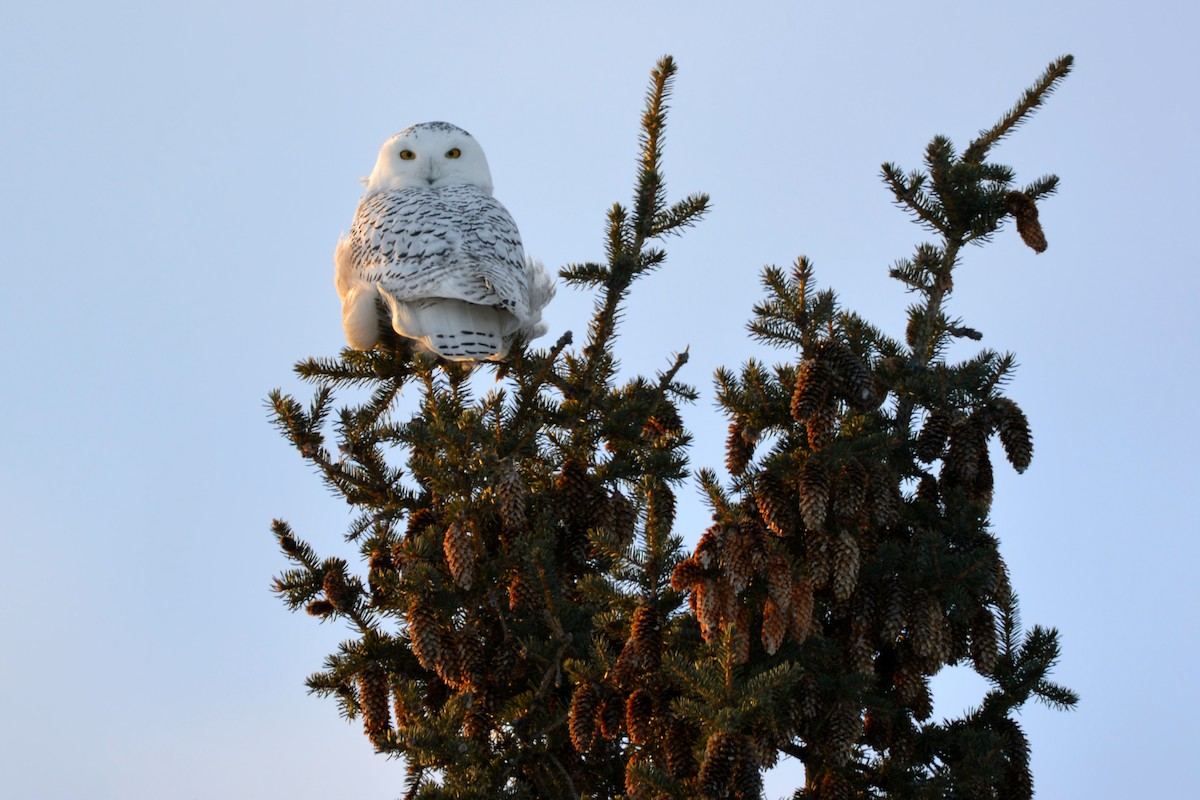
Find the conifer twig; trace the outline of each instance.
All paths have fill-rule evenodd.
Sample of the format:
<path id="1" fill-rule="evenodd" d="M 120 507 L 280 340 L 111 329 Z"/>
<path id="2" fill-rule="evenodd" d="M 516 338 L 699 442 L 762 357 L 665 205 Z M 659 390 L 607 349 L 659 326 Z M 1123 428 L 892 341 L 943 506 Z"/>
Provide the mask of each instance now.
<path id="1" fill-rule="evenodd" d="M 1049 65 L 1035 84 L 1026 90 L 1016 104 L 992 127 L 980 133 L 979 137 L 970 144 L 963 155 L 963 160 L 969 163 L 980 164 L 990 148 L 1024 121 L 1031 113 L 1035 111 L 1069 73 L 1073 65 L 1074 59 L 1070 54 L 1059 57 Z"/>

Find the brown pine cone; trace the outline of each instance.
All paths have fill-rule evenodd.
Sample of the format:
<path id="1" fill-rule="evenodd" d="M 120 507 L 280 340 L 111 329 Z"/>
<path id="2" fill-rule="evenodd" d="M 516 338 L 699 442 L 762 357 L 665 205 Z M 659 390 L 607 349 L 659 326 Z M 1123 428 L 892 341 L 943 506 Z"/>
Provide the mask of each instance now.
<path id="1" fill-rule="evenodd" d="M 597 688 L 589 682 L 582 682 L 576 688 L 569 711 L 568 724 L 571 741 L 576 750 L 582 754 L 589 751 L 595 738 L 596 730 L 597 713 L 601 699 Z"/>
<path id="2" fill-rule="evenodd" d="M 663 640 L 662 635 L 661 621 L 656 611 L 651 605 L 642 604 L 636 609 L 632 622 L 630 639 L 634 644 L 643 671 L 652 672 L 657 670 L 660 664 Z"/>
<path id="3" fill-rule="evenodd" d="M 994 402 L 998 410 L 998 432 L 1001 443 L 1008 459 L 1018 473 L 1023 473 L 1030 464 L 1033 452 L 1032 437 L 1028 420 L 1017 404 L 1011 400 L 1001 399 Z"/>
<path id="4" fill-rule="evenodd" d="M 416 596 L 411 601 L 407 617 L 407 623 L 411 649 L 422 667 L 435 672 L 437 664 L 443 660 L 443 650 L 441 636 L 436 617 L 423 598 Z"/>
<path id="5" fill-rule="evenodd" d="M 359 703 L 363 716 L 364 731 L 376 746 L 380 746 L 391 729 L 390 708 L 390 694 L 386 674 L 377 662 L 371 661 L 358 675 Z"/>
<path id="6" fill-rule="evenodd" d="M 726 442 L 726 466 L 729 473 L 735 477 L 744 474 L 754 454 L 755 442 L 756 437 L 749 436 L 747 431 L 742 425 L 735 421 L 729 425 L 729 430 Z"/>
<path id="7" fill-rule="evenodd" d="M 800 508 L 805 527 L 812 531 L 823 529 L 827 514 L 830 496 L 830 482 L 827 468 L 816 458 L 810 457 L 801 469 L 798 487 Z"/>
<path id="8" fill-rule="evenodd" d="M 475 569 L 475 556 L 473 543 L 466 524 L 459 520 L 454 520 L 447 529 L 444 535 L 443 545 L 444 553 L 452 578 L 457 585 L 465 589 L 470 587 L 474 579 Z"/>
<path id="9" fill-rule="evenodd" d="M 1044 232 L 1038 218 L 1038 212 L 1035 201 L 1026 194 L 1019 191 L 1011 191 L 1006 195 L 1005 202 L 1006 209 L 1015 219 L 1018 232 L 1025 244 L 1038 253 L 1044 252 L 1047 248 L 1047 243 Z"/>
<path id="10" fill-rule="evenodd" d="M 951 418 L 945 411 L 935 410 L 929 414 L 916 439 L 915 452 L 917 459 L 924 463 L 930 463 L 942 456 L 950 430 Z"/>
<path id="11" fill-rule="evenodd" d="M 526 489 L 517 468 L 512 459 L 506 459 L 500 463 L 495 488 L 495 495 L 497 507 L 503 529 L 508 537 L 519 534 L 524 531 L 527 525 L 525 506 Z"/>
<path id="12" fill-rule="evenodd" d="M 763 617 L 761 638 L 764 649 L 768 655 L 774 655 L 781 644 L 789 626 L 789 618 L 786 612 L 775 601 L 773 597 L 767 597 L 763 607 Z"/>
<path id="13" fill-rule="evenodd" d="M 833 375 L 826 363 L 821 358 L 813 358 L 804 362 L 797 371 L 796 381 L 791 403 L 791 414 L 797 422 L 803 423 L 823 408 L 832 403 L 831 393 L 833 384 Z"/>
<path id="14" fill-rule="evenodd" d="M 684 780 L 696 775 L 697 767 L 694 749 L 698 736 L 697 730 L 687 719 L 671 714 L 667 717 L 664 747 L 667 763 L 667 771 L 674 778 Z"/>
<path id="15" fill-rule="evenodd" d="M 626 704 L 626 729 L 629 733 L 630 739 L 634 744 L 643 744 L 650 741 L 652 737 L 652 727 L 654 711 L 654 703 L 652 694 L 645 689 L 638 688 L 629 697 Z"/>
<path id="16" fill-rule="evenodd" d="M 843 529 L 834 541 L 833 564 L 833 570 L 831 578 L 832 588 L 835 599 L 841 601 L 848 600 L 857 584 L 860 565 L 860 551 L 856 538 L 849 532 Z"/>
<path id="17" fill-rule="evenodd" d="M 755 478 L 755 498 L 760 515 L 773 534 L 783 537 L 793 535 L 796 531 L 798 521 L 793 500 L 789 496 L 778 477 L 768 472 L 763 472 Z"/>

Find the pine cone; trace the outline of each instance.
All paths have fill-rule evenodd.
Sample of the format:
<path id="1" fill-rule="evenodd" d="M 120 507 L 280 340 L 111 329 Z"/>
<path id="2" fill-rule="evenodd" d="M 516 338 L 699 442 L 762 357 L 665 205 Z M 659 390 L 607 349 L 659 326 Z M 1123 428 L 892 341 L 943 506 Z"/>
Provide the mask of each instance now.
<path id="1" fill-rule="evenodd" d="M 589 751 L 595 738 L 598 707 L 601 699 L 597 688 L 589 682 L 582 682 L 576 688 L 569 711 L 568 724 L 571 741 L 576 750 L 582 754 Z"/>
<path id="2" fill-rule="evenodd" d="M 475 573 L 475 557 L 473 544 L 466 525 L 458 520 L 454 520 L 447 529 L 444 536 L 443 549 L 452 578 L 457 585 L 465 589 L 471 588 Z"/>
<path id="3" fill-rule="evenodd" d="M 1038 219 L 1038 212 L 1035 201 L 1025 193 L 1018 191 L 1010 191 L 1005 198 L 1005 206 L 1008 213 L 1012 214 L 1016 222 L 1017 230 L 1025 244 L 1038 253 L 1044 252 L 1047 248 L 1047 242 L 1041 225 Z"/>
<path id="4" fill-rule="evenodd" d="M 702 535 L 696 545 L 693 557 L 701 568 L 706 569 L 712 567 L 718 562 L 720 551 L 728 534 L 728 526 L 718 525 L 712 525 Z"/>
<path id="5" fill-rule="evenodd" d="M 978 472 L 980 460 L 986 453 L 986 434 L 980 427 L 978 418 L 974 415 L 952 426 L 949 448 L 944 457 L 940 480 L 940 485 L 947 486 L 970 487 L 974 482 Z"/>
<path id="6" fill-rule="evenodd" d="M 851 522 L 857 518 L 866 498 L 868 483 L 868 473 L 866 469 L 858 459 L 851 459 L 841 468 L 833 499 L 834 513 L 845 522 Z"/>
<path id="7" fill-rule="evenodd" d="M 829 504 L 830 484 L 828 473 L 824 465 L 815 458 L 809 458 L 801 469 L 798 488 L 800 507 L 805 527 L 812 531 L 820 530 L 824 525 Z"/>
<path id="8" fill-rule="evenodd" d="M 508 536 L 518 535 L 526 529 L 527 523 L 525 508 L 526 489 L 520 475 L 512 459 L 505 459 L 500 463 L 495 488 L 495 495 L 497 507 L 503 529 Z"/>
<path id="9" fill-rule="evenodd" d="M 924 472 L 918 483 L 916 493 L 916 497 L 919 502 L 931 506 L 936 507 L 939 497 L 938 481 L 932 476 Z"/>
<path id="10" fill-rule="evenodd" d="M 664 747 L 667 763 L 667 771 L 673 777 L 679 780 L 685 780 L 695 775 L 697 770 L 694 748 L 699 734 L 687 719 L 671 714 L 667 717 Z"/>
<path id="11" fill-rule="evenodd" d="M 942 455 L 950 431 L 951 419 L 949 415 L 943 411 L 935 410 L 928 415 L 923 426 L 916 439 L 915 452 L 917 459 L 924 463 L 931 463 Z"/>
<path id="12" fill-rule="evenodd" d="M 464 687 L 477 692 L 484 690 L 487 681 L 487 660 L 485 656 L 485 644 L 480 631 L 474 624 L 469 624 L 462 629 L 457 639 L 458 673 Z"/>
<path id="13" fill-rule="evenodd" d="M 477 696 L 472 695 L 472 700 L 464 712 L 463 731 L 466 738 L 476 741 L 486 740 L 490 727 L 488 714 Z"/>
<path id="14" fill-rule="evenodd" d="M 821 530 L 809 531 L 805 541 L 804 561 L 802 565 L 804 577 L 809 580 L 815 589 L 825 588 L 831 580 L 835 564 L 835 542 L 828 532 Z"/>
<path id="15" fill-rule="evenodd" d="M 789 626 L 789 618 L 786 612 L 775 602 L 774 598 L 769 596 L 766 600 L 763 607 L 763 617 L 761 638 L 764 649 L 768 655 L 774 655 L 781 644 Z"/>
<path id="16" fill-rule="evenodd" d="M 884 644 L 894 644 L 900 637 L 904 629 L 907 617 L 905 592 L 903 586 L 898 579 L 893 578 L 889 581 L 881 609 L 881 637 Z"/>
<path id="17" fill-rule="evenodd" d="M 871 375 L 862 362 L 845 344 L 831 340 L 827 340 L 820 345 L 819 357 L 827 362 L 834 377 L 837 387 L 853 407 L 859 410 L 866 411 L 877 408 L 881 399 L 875 392 L 875 385 Z"/>
<path id="18" fill-rule="evenodd" d="M 413 712 L 409 707 L 404 697 L 398 689 L 392 693 L 393 710 L 395 715 L 396 727 L 403 733 L 406 728 L 413 722 L 414 718 Z"/>
<path id="19" fill-rule="evenodd" d="M 842 530 L 834 542 L 832 588 L 835 599 L 842 601 L 847 600 L 853 592 L 857 584 L 860 565 L 860 553 L 858 544 L 854 536 L 850 532 Z"/>
<path id="20" fill-rule="evenodd" d="M 877 464 L 871 471 L 869 490 L 872 518 L 875 524 L 886 528 L 895 525 L 901 518 L 904 501 L 897 478 L 885 465 Z"/>
<path id="21" fill-rule="evenodd" d="M 994 671 L 998 658 L 998 652 L 999 642 L 994 617 L 986 607 L 980 607 L 972 619 L 970 630 L 971 641 L 970 654 L 978 672 L 983 675 L 989 675 Z"/>
<path id="22" fill-rule="evenodd" d="M 756 552 L 755 543 L 753 534 L 736 526 L 726 535 L 720 558 L 724 573 L 735 594 L 740 594 L 748 584 L 753 576 Z"/>
<path id="23" fill-rule="evenodd" d="M 347 583 L 345 573 L 345 563 L 338 559 L 331 559 L 324 564 L 323 589 L 329 602 L 337 611 L 345 613 L 352 611 L 357 594 Z"/>
<path id="24" fill-rule="evenodd" d="M 368 563 L 368 583 L 370 588 L 372 605 L 379 607 L 385 604 L 395 583 L 396 571 L 390 549 L 380 545 L 371 551 Z"/>
<path id="25" fill-rule="evenodd" d="M 780 753 L 780 748 L 783 743 L 775 729 L 766 723 L 761 722 L 755 724 L 746 740 L 752 750 L 755 766 L 761 770 L 769 770 L 777 765 Z"/>
<path id="26" fill-rule="evenodd" d="M 436 617 L 423 598 L 415 595 L 410 604 L 407 620 L 411 648 L 421 666 L 427 670 L 436 671 L 436 667 L 443 657 L 442 642 Z"/>
<path id="27" fill-rule="evenodd" d="M 812 583 L 805 579 L 800 579 L 793 583 L 790 605 L 790 624 L 789 628 L 791 637 L 798 643 L 803 643 L 813 628 L 814 594 Z"/>
<path id="28" fill-rule="evenodd" d="M 1009 399 L 995 401 L 999 412 L 998 427 L 999 437 L 1008 459 L 1018 473 L 1023 473 L 1028 467 L 1031 461 L 1033 450 L 1032 437 L 1028 420 L 1017 404 Z"/>
<path id="29" fill-rule="evenodd" d="M 995 605 L 1004 609 L 1012 599 L 1012 589 L 1006 565 L 1000 555 L 996 553 L 990 568 L 991 576 L 991 598 Z"/>
<path id="30" fill-rule="evenodd" d="M 642 669 L 647 672 L 656 671 L 660 666 L 663 640 L 662 635 L 661 622 L 656 611 L 651 605 L 642 604 L 636 609 L 632 622 L 630 639 L 633 643 Z"/>
<path id="31" fill-rule="evenodd" d="M 704 640 L 711 643 L 715 639 L 719 632 L 722 615 L 722 599 L 716 582 L 712 579 L 705 579 L 694 585 L 693 591 L 696 599 L 696 614 Z"/>
<path id="32" fill-rule="evenodd" d="M 611 740 L 620 735 L 625 714 L 624 704 L 619 695 L 614 692 L 606 692 L 598 714 L 599 730 L 604 739 Z"/>
<path id="33" fill-rule="evenodd" d="M 467 681 L 464 675 L 464 661 L 461 639 L 452 633 L 443 636 L 441 640 L 441 657 L 435 664 L 435 671 L 445 684 L 454 689 L 461 691 L 468 689 Z"/>
<path id="34" fill-rule="evenodd" d="M 390 694 L 386 674 L 377 662 L 372 661 L 358 674 L 359 702 L 363 714 L 364 732 L 378 748 L 391 730 L 390 707 Z"/>
<path id="35" fill-rule="evenodd" d="M 625 642 L 612 670 L 612 679 L 615 684 L 622 687 L 630 685 L 641 671 L 641 665 L 637 647 L 633 639 L 628 637 Z"/>
<path id="36" fill-rule="evenodd" d="M 509 606 L 511 611 L 520 611 L 525 614 L 529 614 L 537 607 L 538 599 L 537 593 L 529 578 L 519 570 L 513 570 L 508 588 L 509 592 Z"/>
<path id="37" fill-rule="evenodd" d="M 826 363 L 821 358 L 813 358 L 804 362 L 797 371 L 797 377 L 791 403 L 791 414 L 797 422 L 804 423 L 820 410 L 831 404 L 831 393 L 833 382 L 833 375 Z"/>
<path id="38" fill-rule="evenodd" d="M 868 675 L 872 674 L 875 656 L 875 649 L 871 643 L 866 630 L 856 628 L 852 633 L 848 643 L 846 654 L 846 664 L 848 672 Z"/>
<path id="39" fill-rule="evenodd" d="M 793 534 L 796 530 L 798 521 L 794 507 L 781 481 L 772 473 L 762 472 L 755 480 L 755 495 L 758 509 L 763 520 L 771 531 L 777 536 L 785 537 Z"/>
<path id="40" fill-rule="evenodd" d="M 739 753 L 732 780 L 734 796 L 740 800 L 757 800 L 761 797 L 763 788 L 759 760 L 755 748 L 749 738 L 744 736 L 739 736 Z"/>
<path id="41" fill-rule="evenodd" d="M 316 617 L 325 618 L 336 612 L 333 604 L 326 600 L 317 599 L 310 602 L 306 607 L 306 612 L 310 615 Z"/>
<path id="42" fill-rule="evenodd" d="M 839 771 L 831 769 L 822 777 L 818 796 L 819 800 L 852 800 L 854 793 L 848 778 Z"/>
<path id="43" fill-rule="evenodd" d="M 806 420 L 806 426 L 809 448 L 814 451 L 822 450 L 830 444 L 836 436 L 837 430 L 837 406 L 830 404 L 821 408 Z"/>
<path id="44" fill-rule="evenodd" d="M 436 522 L 437 514 L 430 508 L 426 507 L 415 510 L 410 514 L 406 532 L 406 537 L 411 537 L 420 535 L 425 529 Z"/>
<path id="45" fill-rule="evenodd" d="M 893 676 L 893 681 L 902 702 L 909 706 L 918 721 L 925 721 L 932 713 L 932 700 L 928 685 L 928 681 L 916 662 L 910 658 L 903 658 L 898 663 Z"/>
<path id="46" fill-rule="evenodd" d="M 613 534 L 617 541 L 626 546 L 634 540 L 637 515 L 635 507 L 620 491 L 614 489 L 608 500 L 609 510 L 613 526 Z"/>
<path id="47" fill-rule="evenodd" d="M 748 436 L 748 431 L 736 421 L 730 424 L 726 445 L 726 466 L 729 473 L 735 477 L 744 474 L 754 454 L 756 436 Z"/>
<path id="48" fill-rule="evenodd" d="M 786 612 L 790 604 L 793 579 L 791 563 L 786 555 L 776 552 L 768 560 L 764 569 L 767 582 L 768 594 L 782 610 Z"/>
<path id="49" fill-rule="evenodd" d="M 703 797 L 715 800 L 727 797 L 732 787 L 732 780 L 740 755 L 740 748 L 735 737 L 729 734 L 719 732 L 712 735 L 707 743 L 703 762 L 700 769 L 699 778 L 700 787 Z"/>
<path id="50" fill-rule="evenodd" d="M 860 709 L 848 706 L 844 706 L 835 710 L 830 716 L 826 744 L 828 761 L 836 766 L 843 767 L 850 763 L 854 751 L 854 747 L 862 732 L 862 718 Z"/>
<path id="51" fill-rule="evenodd" d="M 651 441 L 659 439 L 664 436 L 680 432 L 683 428 L 683 424 L 677 408 L 671 402 L 660 402 L 653 415 L 648 418 L 642 433 Z"/>
<path id="52" fill-rule="evenodd" d="M 951 645 L 946 627 L 946 619 L 940 603 L 934 596 L 921 592 L 913 596 L 909 616 L 913 653 L 931 664 L 939 666 L 946 663 L 951 653 Z"/>
<path id="53" fill-rule="evenodd" d="M 626 728 L 630 737 L 630 741 L 636 744 L 644 744 L 650 741 L 652 737 L 652 726 L 654 711 L 654 703 L 652 694 L 645 689 L 639 688 L 629 696 L 626 706 Z"/>
<path id="54" fill-rule="evenodd" d="M 648 493 L 647 504 L 646 530 L 648 535 L 665 537 L 669 534 L 673 526 L 675 518 L 676 502 L 674 494 L 667 485 L 660 483 Z"/>
<path id="55" fill-rule="evenodd" d="M 704 569 L 695 557 L 691 557 L 679 562 L 673 570 L 671 578 L 671 587 L 678 592 L 684 592 L 690 590 L 695 584 L 704 579 Z"/>
<path id="56" fill-rule="evenodd" d="M 990 456 L 985 446 L 981 451 L 974 479 L 968 487 L 968 496 L 986 506 L 990 506 L 993 497 L 994 483 L 994 475 Z"/>
<path id="57" fill-rule="evenodd" d="M 555 488 L 560 493 L 566 519 L 571 522 L 585 522 L 591 514 L 592 486 L 586 464 L 577 458 L 570 457 L 565 459 L 555 482 Z"/>

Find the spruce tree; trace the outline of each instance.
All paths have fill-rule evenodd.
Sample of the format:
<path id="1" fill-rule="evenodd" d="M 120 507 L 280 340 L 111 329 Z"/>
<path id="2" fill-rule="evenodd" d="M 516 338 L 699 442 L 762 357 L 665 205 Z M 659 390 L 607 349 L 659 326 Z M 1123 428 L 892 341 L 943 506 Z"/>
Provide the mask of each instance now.
<path id="1" fill-rule="evenodd" d="M 547 349 L 518 346 L 506 362 L 473 367 L 495 376 L 497 388 L 477 397 L 470 368 L 421 356 L 395 334 L 374 350 L 301 361 L 295 372 L 317 388 L 307 406 L 277 389 L 269 398 L 275 423 L 330 487 L 358 511 L 345 536 L 361 553 L 361 565 L 320 555 L 280 520 L 272 528 L 291 565 L 274 586 L 291 609 L 346 623 L 353 633 L 307 682 L 313 692 L 333 696 L 379 752 L 404 758 L 407 798 L 759 798 L 763 773 L 784 753 L 803 761 L 806 779 L 795 798 L 911 797 L 1016 798 L 1032 796 L 1027 739 L 1012 715 L 1031 697 L 1069 708 L 1076 697 L 1047 677 L 1059 653 L 1056 631 L 1019 626 L 1015 594 L 987 518 L 992 492 L 991 436 L 1019 472 L 1033 455 L 1030 425 L 1017 404 L 1000 393 L 1015 358 L 988 349 L 959 364 L 944 359 L 950 341 L 980 336 L 945 310 L 965 244 L 986 242 L 1012 217 L 1021 238 L 1038 252 L 1046 248 L 1036 204 L 1056 190 L 1054 176 L 1015 189 L 1013 170 L 986 160 L 992 147 L 1032 113 L 1070 69 L 1070 56 L 1055 61 L 1015 107 L 959 154 L 940 136 L 927 147 L 925 169 L 908 173 L 885 163 L 882 176 L 898 202 L 936 237 L 890 272 L 916 295 L 904 340 L 892 339 L 815 287 L 812 263 L 763 270 L 766 299 L 752 310 L 751 334 L 785 354 L 774 367 L 753 360 L 716 374 L 716 394 L 729 419 L 725 481 L 712 469 L 698 470 L 714 519 L 690 553 L 674 525 L 677 491 L 689 476 L 679 405 L 699 395 L 677 378 L 687 354 L 675 354 L 654 378 L 619 376 L 617 328 L 634 281 L 665 263 L 663 240 L 702 219 L 709 199 L 698 193 L 668 204 L 661 164 L 666 103 L 676 66 L 668 56 L 651 73 L 633 201 L 609 210 L 606 262 L 569 265 L 559 273 L 568 284 L 595 293 L 596 310 L 578 350 L 568 332 Z M 929 677 L 954 663 L 969 663 L 994 686 L 980 706 L 961 718 L 933 724 Z M 419 399 L 416 412 L 403 419 L 401 395 Z M 359 398 L 334 411 L 337 393 Z"/>

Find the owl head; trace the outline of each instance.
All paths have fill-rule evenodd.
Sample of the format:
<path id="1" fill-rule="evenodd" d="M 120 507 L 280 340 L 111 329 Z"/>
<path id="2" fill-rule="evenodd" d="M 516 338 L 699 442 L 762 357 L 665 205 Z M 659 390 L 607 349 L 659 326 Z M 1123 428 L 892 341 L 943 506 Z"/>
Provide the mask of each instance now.
<path id="1" fill-rule="evenodd" d="M 493 186 L 489 168 L 482 148 L 468 132 L 451 124 L 443 122 L 427 122 L 411 126 L 396 134 L 382 146 L 375 167 L 367 182 L 367 195 L 411 187 L 432 188 L 454 185 L 474 185 L 491 196 Z"/>

